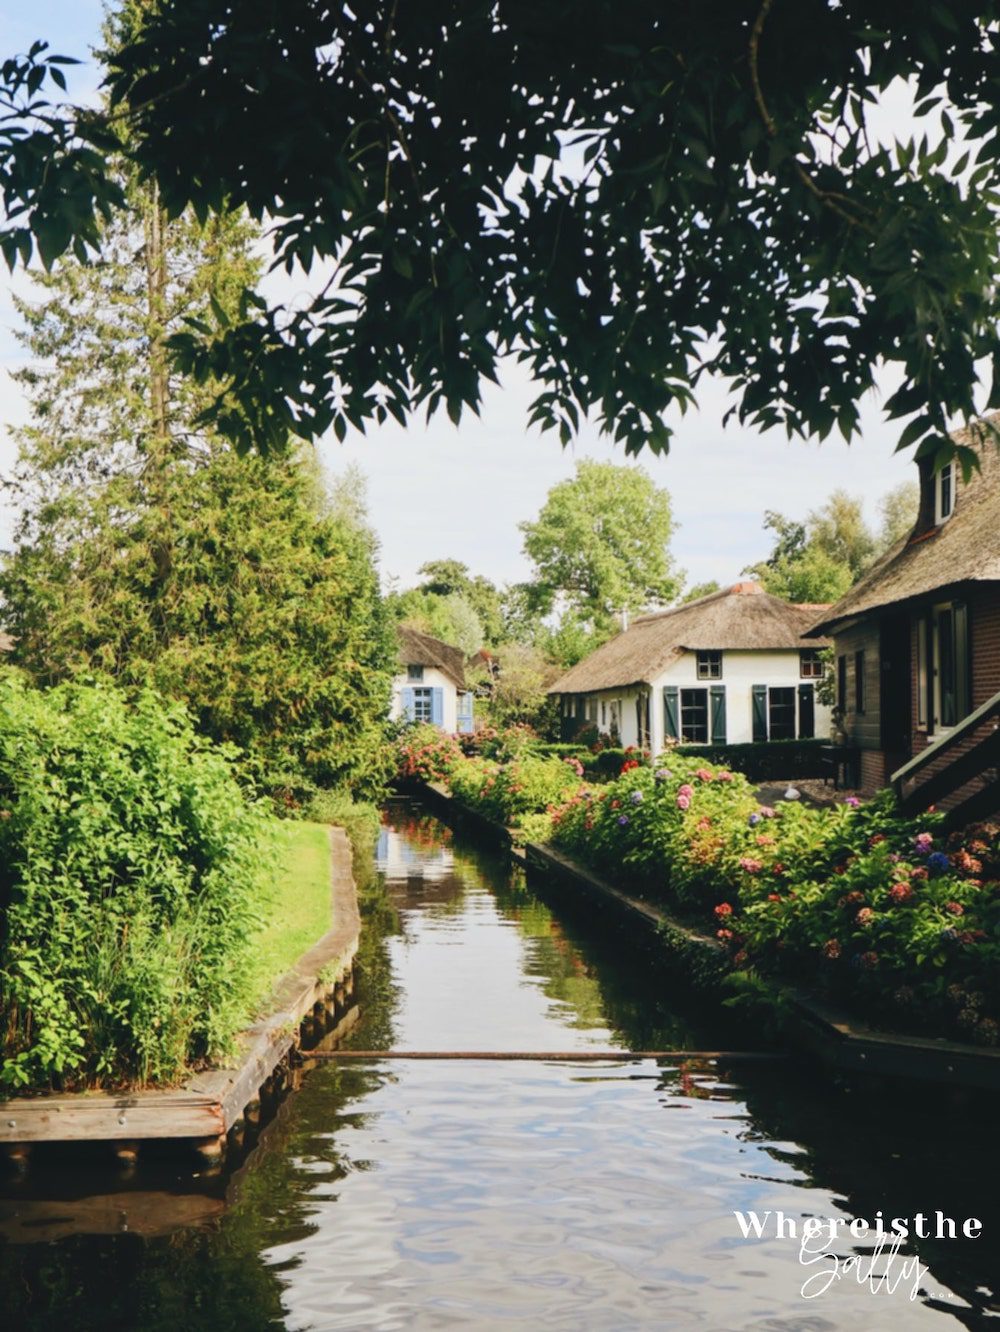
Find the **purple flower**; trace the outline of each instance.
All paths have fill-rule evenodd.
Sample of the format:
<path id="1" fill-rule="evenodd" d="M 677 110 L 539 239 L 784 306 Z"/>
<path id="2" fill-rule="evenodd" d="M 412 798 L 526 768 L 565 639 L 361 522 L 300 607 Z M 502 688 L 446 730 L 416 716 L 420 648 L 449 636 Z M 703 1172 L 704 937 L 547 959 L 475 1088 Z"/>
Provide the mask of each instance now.
<path id="1" fill-rule="evenodd" d="M 623 814 L 619 816 L 617 821 L 620 826 L 628 825 L 629 821 L 628 816 Z"/>
<path id="2" fill-rule="evenodd" d="M 935 871 L 944 872 L 950 869 L 950 859 L 945 853 L 939 852 L 932 852 L 928 857 L 928 867 Z"/>
<path id="3" fill-rule="evenodd" d="M 929 853 L 933 842 L 933 836 L 927 832 L 917 833 L 913 840 L 914 845 L 918 854 L 925 855 Z"/>
<path id="4" fill-rule="evenodd" d="M 852 795 L 845 798 L 843 804 L 851 808 L 855 808 L 859 807 L 861 802 L 858 797 Z"/>
<path id="5" fill-rule="evenodd" d="M 637 804 L 642 803 L 644 796 L 642 790 L 635 790 L 630 794 L 630 799 L 633 804 Z"/>
<path id="6" fill-rule="evenodd" d="M 654 775 L 657 780 L 662 781 L 669 779 L 672 775 L 671 769 L 661 768 L 655 771 Z"/>
<path id="7" fill-rule="evenodd" d="M 761 820 L 762 816 L 760 813 L 754 812 L 749 815 L 748 823 L 751 827 L 756 826 Z"/>

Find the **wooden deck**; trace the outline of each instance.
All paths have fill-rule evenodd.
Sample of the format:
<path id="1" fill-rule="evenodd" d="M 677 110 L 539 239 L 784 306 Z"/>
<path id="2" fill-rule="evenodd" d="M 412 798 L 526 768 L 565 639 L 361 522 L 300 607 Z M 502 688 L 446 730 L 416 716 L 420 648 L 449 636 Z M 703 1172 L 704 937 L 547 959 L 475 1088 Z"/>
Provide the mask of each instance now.
<path id="1" fill-rule="evenodd" d="M 228 1131 L 243 1118 L 246 1108 L 258 1099 L 260 1090 L 301 1040 L 304 1026 L 323 1013 L 338 1017 L 348 1008 L 353 962 L 360 940 L 360 919 L 352 870 L 350 843 L 342 828 L 330 828 L 332 928 L 279 983 L 269 1013 L 239 1036 L 233 1065 L 201 1072 L 178 1089 L 116 1093 L 100 1092 L 27 1096 L 0 1102 L 0 1144 L 9 1155 L 36 1142 L 102 1141 L 137 1144 L 150 1139 L 186 1140 L 203 1145 L 208 1154 L 219 1149 Z"/>

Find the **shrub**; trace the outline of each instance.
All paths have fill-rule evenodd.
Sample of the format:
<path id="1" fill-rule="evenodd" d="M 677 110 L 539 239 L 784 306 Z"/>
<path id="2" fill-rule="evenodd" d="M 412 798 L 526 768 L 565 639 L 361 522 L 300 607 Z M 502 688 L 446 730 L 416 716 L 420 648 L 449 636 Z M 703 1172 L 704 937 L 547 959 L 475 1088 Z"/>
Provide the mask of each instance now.
<path id="1" fill-rule="evenodd" d="M 813 778 L 825 775 L 821 749 L 830 742 L 820 739 L 806 739 L 722 745 L 679 746 L 671 751 L 709 763 L 723 765 L 746 776 L 749 781 L 757 783 L 773 780 Z"/>
<path id="2" fill-rule="evenodd" d="M 4 1040 L 0 1079 L 9 1088 L 137 1084 L 174 1081 L 191 1063 L 223 1052 L 248 1016 L 248 960 L 257 923 L 264 815 L 246 802 L 227 754 L 196 735 L 184 711 L 145 692 L 133 706 L 113 687 L 64 685 L 44 694 L 8 678 L 0 684 L 0 1016 Z"/>
<path id="3" fill-rule="evenodd" d="M 461 747 L 455 737 L 446 735 L 433 725 L 421 724 L 403 729 L 397 743 L 397 777 L 403 780 L 443 781 L 463 759 Z"/>

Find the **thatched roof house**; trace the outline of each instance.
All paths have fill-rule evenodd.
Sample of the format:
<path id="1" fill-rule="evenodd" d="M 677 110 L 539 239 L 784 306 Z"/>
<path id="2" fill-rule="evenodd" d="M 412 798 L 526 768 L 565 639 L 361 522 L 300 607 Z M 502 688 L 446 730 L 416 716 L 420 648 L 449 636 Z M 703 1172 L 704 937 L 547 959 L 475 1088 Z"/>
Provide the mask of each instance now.
<path id="1" fill-rule="evenodd" d="M 399 662 L 406 667 L 422 667 L 435 668 L 447 677 L 459 689 L 466 689 L 464 668 L 466 660 L 461 650 L 410 626 L 400 625 L 397 630 L 399 645 Z"/>
<path id="2" fill-rule="evenodd" d="M 935 522 L 935 489 L 933 475 L 923 484 L 920 516 L 911 533 L 888 551 L 842 599 L 813 620 L 812 633 L 828 635 L 836 627 L 881 608 L 929 595 L 954 584 L 1000 583 L 1000 451 L 990 445 L 980 453 L 981 469 L 964 485 L 952 467 L 954 499 L 952 512 L 943 521 Z M 955 435 L 962 443 L 973 443 L 967 431 Z"/>
<path id="3" fill-rule="evenodd" d="M 465 657 L 460 649 L 414 628 L 403 625 L 397 628 L 400 673 L 394 678 L 391 711 L 391 717 L 431 723 L 451 733 L 470 732 L 474 729 L 473 698 L 465 680 Z"/>
<path id="4" fill-rule="evenodd" d="M 930 458 L 919 462 L 921 491 L 918 517 L 910 534 L 891 548 L 843 598 L 816 618 L 810 634 L 834 636 L 838 698 L 850 744 L 858 750 L 861 785 L 870 791 L 886 784 L 892 775 L 933 743 L 936 752 L 963 721 L 1000 693 L 1000 454 L 989 433 L 976 428 L 955 433 L 956 443 L 977 451 L 981 467 L 965 483 L 955 462 L 935 472 Z M 961 739 L 967 752 L 975 737 Z M 939 791 L 936 801 L 947 803 Z"/>
<path id="5" fill-rule="evenodd" d="M 593 721 L 600 731 L 616 729 L 623 742 L 661 747 L 668 737 L 727 743 L 810 734 L 817 723 L 813 687 L 823 671 L 816 650 L 824 644 L 804 637 L 821 607 L 791 604 L 764 591 L 758 583 L 746 581 L 669 610 L 638 617 L 624 630 L 561 676 L 548 690 L 562 699 L 563 717 L 572 719 L 563 731 L 582 718 Z"/>

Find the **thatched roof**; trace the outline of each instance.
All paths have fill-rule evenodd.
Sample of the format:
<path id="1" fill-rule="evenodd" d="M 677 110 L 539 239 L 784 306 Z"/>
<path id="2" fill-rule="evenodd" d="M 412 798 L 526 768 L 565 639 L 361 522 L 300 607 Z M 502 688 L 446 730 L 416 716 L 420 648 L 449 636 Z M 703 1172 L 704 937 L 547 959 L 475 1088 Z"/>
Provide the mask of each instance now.
<path id="1" fill-rule="evenodd" d="M 683 651 L 700 650 L 746 651 L 798 650 L 817 647 L 816 640 L 804 640 L 805 630 L 815 621 L 819 606 L 793 604 L 768 594 L 754 582 L 740 582 L 728 588 L 666 611 L 639 617 L 626 629 L 569 670 L 548 689 L 551 694 L 582 693 L 654 681 Z"/>
<path id="2" fill-rule="evenodd" d="M 466 689 L 464 670 L 464 655 L 461 650 L 409 626 L 402 625 L 397 628 L 399 644 L 398 658 L 402 666 L 416 665 L 438 668 L 462 690 Z"/>
<path id="3" fill-rule="evenodd" d="M 989 440 L 979 447 L 981 469 L 965 484 L 958 478 L 953 513 L 937 527 L 927 515 L 927 494 L 921 507 L 922 515 L 909 536 L 892 547 L 845 596 L 814 622 L 812 632 L 818 635 L 877 609 L 933 593 L 953 584 L 968 582 L 1000 581 L 1000 450 Z M 977 447 L 977 441 L 963 430 L 952 437 L 961 444 Z M 933 477 L 928 470 L 923 478 L 925 492 L 933 483 Z"/>

